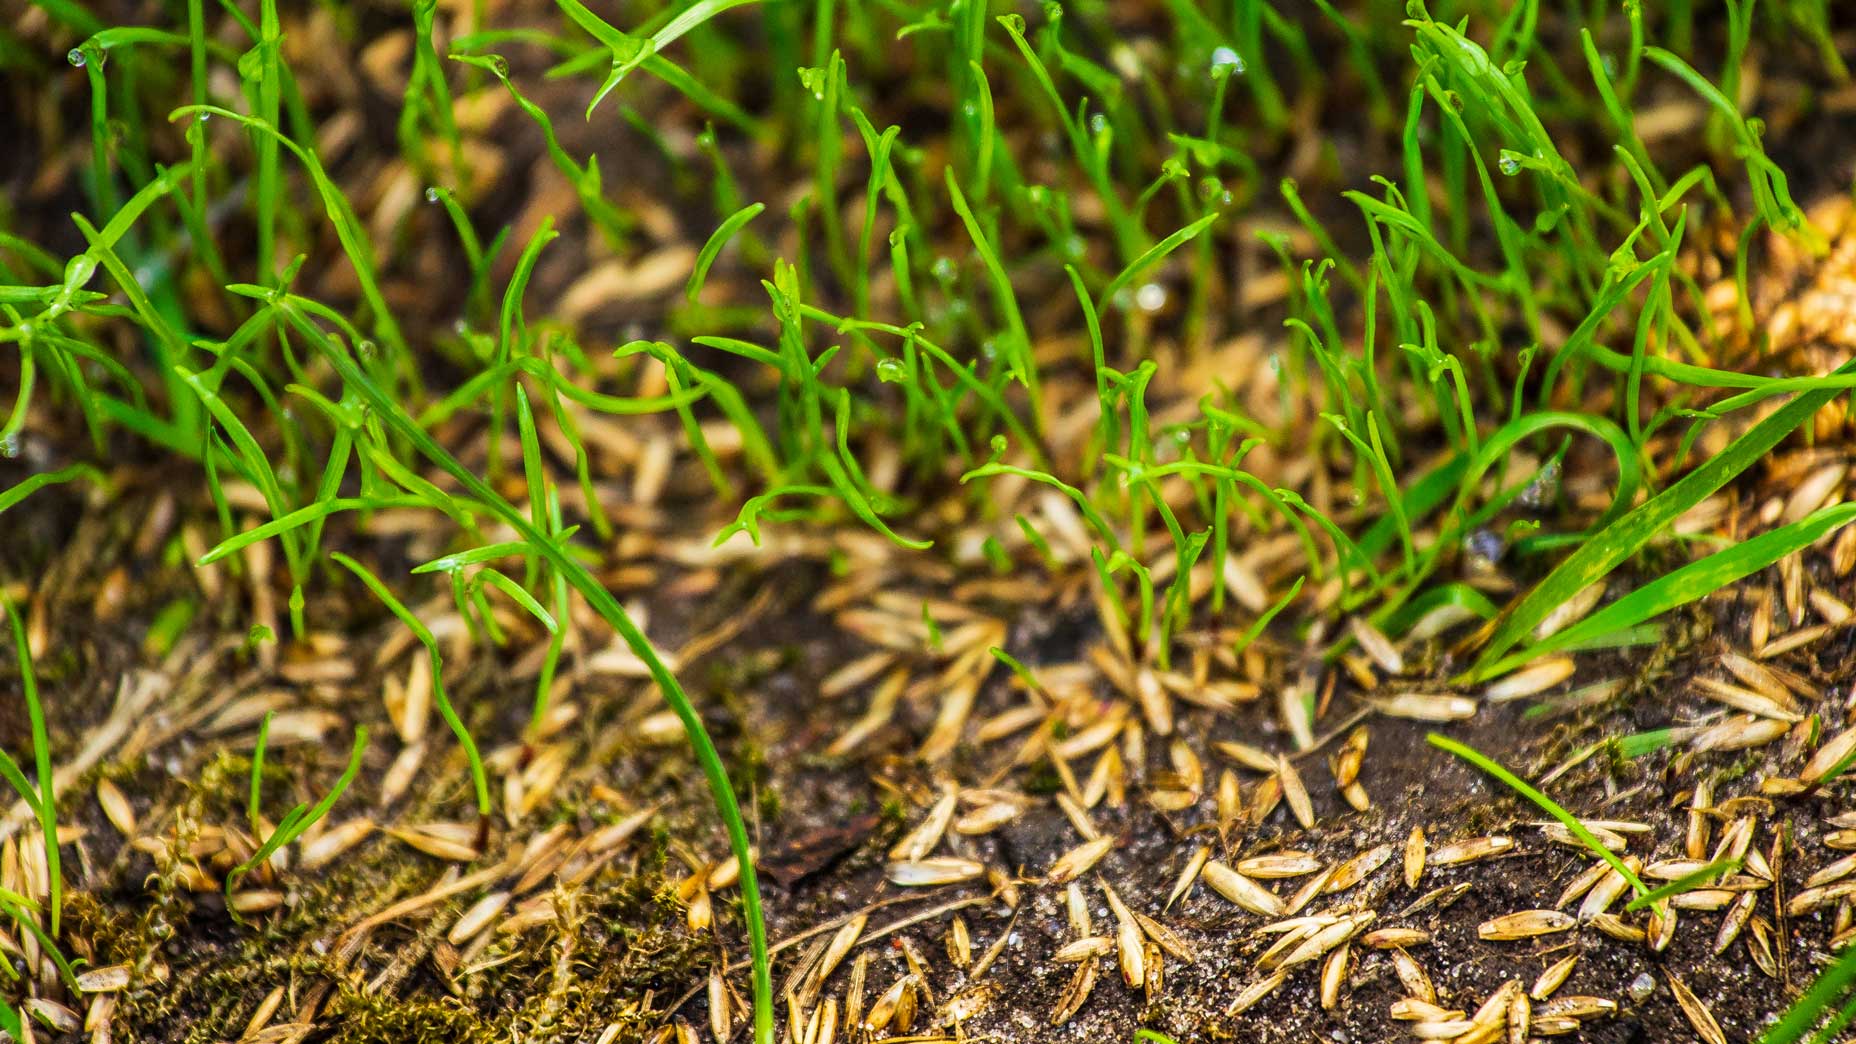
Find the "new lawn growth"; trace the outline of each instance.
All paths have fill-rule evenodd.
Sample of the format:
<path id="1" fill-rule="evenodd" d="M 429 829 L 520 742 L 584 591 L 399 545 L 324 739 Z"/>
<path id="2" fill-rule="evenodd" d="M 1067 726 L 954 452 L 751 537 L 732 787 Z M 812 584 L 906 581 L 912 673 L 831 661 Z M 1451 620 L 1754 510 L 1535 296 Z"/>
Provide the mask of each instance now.
<path id="1" fill-rule="evenodd" d="M 539 727 L 579 597 L 640 657 L 687 731 L 738 860 L 754 979 L 756 1040 L 771 1041 L 773 1002 L 758 890 L 735 790 L 691 700 L 594 570 L 615 536 L 582 427 L 588 421 L 666 414 L 685 468 L 700 474 L 755 542 L 765 525 L 865 525 L 909 552 L 939 555 L 936 498 L 1002 522 L 985 551 L 998 568 L 1034 570 L 1060 560 L 1051 524 L 993 500 L 1004 483 L 1045 485 L 1076 510 L 1101 592 L 1149 659 L 1166 667 L 1181 631 L 1234 613 L 1239 653 L 1275 621 L 1358 614 L 1397 638 L 1444 606 L 1484 619 L 1464 681 L 1494 677 L 1545 652 L 1635 640 L 1655 617 L 1776 562 L 1856 517 L 1836 506 L 1651 580 L 1558 635 L 1534 637 L 1551 610 L 1616 571 L 1856 384 L 1856 370 L 1786 379 L 1711 365 L 1748 335 L 1714 320 L 1684 258 L 1720 228 L 1739 228 L 1741 291 L 1756 228 L 1823 250 L 1738 97 L 1739 61 L 1758 33 L 1816 41 L 1830 76 L 1843 77 L 1821 5 L 1795 4 L 1760 21 L 1738 4 L 1724 53 L 1705 53 L 1688 5 L 1623 11 L 1542 33 L 1540 5 L 1460 2 L 1291 11 L 1256 2 L 1156 4 L 1157 49 L 1126 45 L 1110 5 L 1047 5 L 1033 18 L 982 2 L 748 6 L 747 0 L 657 6 L 623 30 L 577 0 L 560 0 L 556 24 L 443 37 L 439 4 L 418 1 L 396 139 L 466 261 L 458 316 L 399 316 L 382 287 L 396 258 L 319 154 L 316 123 L 285 57 L 283 6 L 259 0 L 256 20 L 229 4 L 219 32 L 194 0 L 181 27 L 107 27 L 76 2 L 44 8 L 77 33 L 92 132 L 80 253 L 67 259 L 0 229 L 0 340 L 18 351 L 19 394 L 0 429 L 0 448 L 14 446 L 35 409 L 80 417 L 99 463 L 116 433 L 196 464 L 223 532 L 202 560 L 245 569 L 246 548 L 275 539 L 283 551 L 292 635 L 309 631 L 304 587 L 354 578 L 420 639 L 431 660 L 435 703 L 466 755 L 477 807 L 487 826 L 492 798 L 475 739 L 446 695 L 436 638 L 396 592 L 412 585 L 323 545 L 331 517 L 421 506 L 451 525 L 459 550 L 412 570 L 443 577 L 477 641 L 505 644 L 491 598 L 508 598 L 549 637 L 529 722 Z M 580 85 L 587 120 L 642 130 L 679 177 L 708 179 L 715 212 L 670 329 L 600 346 L 524 304 L 559 227 L 590 232 L 593 257 L 629 254 L 642 224 L 541 103 L 534 55 Z M 540 225 L 505 266 L 510 227 L 488 232 L 459 106 L 485 91 L 507 96 L 535 127 L 580 211 Z M 1335 198 L 1262 173 L 1256 158 L 1287 149 L 1297 94 L 1358 91 L 1385 171 Z M 1261 355 L 1269 369 L 1183 384 L 1178 375 L 1247 323 L 1223 293 L 1228 258 L 1243 251 L 1277 258 L 1286 294 Z M 1716 147 L 1707 162 L 1678 171 L 1637 135 L 1634 107 L 1648 98 L 1698 98 Z M 1519 567 L 1545 575 L 1504 609 L 1454 577 L 1466 542 L 1507 525 Z M 1599 448 L 1617 477 L 1595 518 L 1559 512 L 1553 479 L 1582 449 Z M 784 215 L 747 196 L 735 167 L 754 149 L 811 172 Z M 1226 604 L 1233 557 L 1281 537 L 1289 557 L 1247 609 Z M 8 759 L 3 772 L 56 837 L 48 755 L 22 638 L 40 794 Z M 297 284 L 331 230 L 357 299 L 327 303 Z M 641 109 L 680 100 L 714 122 L 694 138 L 700 173 Z M 892 101 L 912 76 L 946 81 L 946 140 Z M 363 736 L 344 775 L 315 808 L 292 810 L 236 879 L 321 817 L 355 775 Z M 101 473 L 80 462 L 0 490 L 0 512 L 52 484 Z M 484 427 L 483 466 L 463 462 L 438 434 L 463 417 Z M 1733 424 L 1738 435 L 1705 461 L 1686 459 L 1708 424 Z M 613 377 L 662 379 L 662 394 L 613 395 Z M 238 491 L 255 492 L 270 519 L 242 529 Z M 736 43 L 758 21 L 774 63 Z M 1068 377 L 1094 393 L 1080 406 L 1052 393 Z M 50 840 L 52 936 L 58 932 L 57 847 Z M 1792 398 L 1748 427 L 1742 416 L 1779 394 Z M 1192 594 L 1198 576 L 1210 578 L 1212 619 Z M 262 747 L 254 756 L 252 819 L 257 830 Z M 187 50 L 185 83 L 163 56 Z M 144 354 L 119 357 L 126 330 Z"/>

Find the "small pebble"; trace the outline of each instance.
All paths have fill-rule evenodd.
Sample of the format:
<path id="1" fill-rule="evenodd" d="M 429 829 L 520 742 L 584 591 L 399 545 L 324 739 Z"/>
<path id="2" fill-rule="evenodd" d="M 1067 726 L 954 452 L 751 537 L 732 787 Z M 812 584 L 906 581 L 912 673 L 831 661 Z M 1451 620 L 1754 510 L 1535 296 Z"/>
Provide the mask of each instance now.
<path id="1" fill-rule="evenodd" d="M 1654 993 L 1656 986 L 1655 980 L 1648 972 L 1640 974 L 1630 982 L 1627 988 L 1627 992 L 1633 1002 L 1641 1003 L 1650 997 Z"/>

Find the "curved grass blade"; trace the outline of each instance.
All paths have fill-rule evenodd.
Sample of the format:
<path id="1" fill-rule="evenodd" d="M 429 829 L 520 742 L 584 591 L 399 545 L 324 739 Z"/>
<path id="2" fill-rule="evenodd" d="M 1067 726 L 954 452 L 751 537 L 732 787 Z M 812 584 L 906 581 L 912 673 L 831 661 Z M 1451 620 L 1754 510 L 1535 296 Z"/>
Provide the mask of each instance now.
<path id="1" fill-rule="evenodd" d="M 1787 555 L 1812 544 L 1829 533 L 1856 519 L 1856 503 L 1843 503 L 1819 511 L 1801 521 L 1769 531 L 1667 573 L 1524 651 L 1497 661 L 1490 673 L 1500 673 L 1544 653 L 1582 646 L 1604 635 L 1623 631 L 1697 599 L 1772 564 Z"/>
<path id="2" fill-rule="evenodd" d="M 1723 877 L 1738 870 L 1744 861 L 1738 858 L 1724 857 L 1680 877 L 1669 883 L 1632 899 L 1625 906 L 1626 912 L 1634 912 L 1654 905 L 1672 897 L 1692 891 L 1706 883 Z"/>
<path id="3" fill-rule="evenodd" d="M 4 612 L 12 629 L 21 678 L 22 693 L 29 719 L 34 758 L 34 768 L 40 792 L 35 806 L 45 852 L 50 912 L 49 934 L 56 938 L 60 928 L 63 886 L 58 838 L 55 782 L 50 757 L 50 744 L 27 635 L 16 604 L 4 594 L 0 594 L 0 612 Z"/>
<path id="4" fill-rule="evenodd" d="M 1808 990 L 1759 1039 L 1759 1044 L 1795 1044 L 1807 1040 L 1807 1035 L 1834 1005 L 1856 991 L 1856 949 L 1846 949 L 1839 958 L 1816 979 Z M 1828 1032 L 1815 1034 L 1808 1038 L 1814 1044 L 1831 1041 L 1840 1029 L 1839 1023 L 1847 1023 L 1849 1011 L 1845 1010 L 1836 1013 L 1825 1028 Z"/>
<path id="5" fill-rule="evenodd" d="M 89 464 L 77 463 L 55 471 L 37 473 L 0 492 L 0 513 L 4 512 L 39 490 L 51 485 L 65 483 L 81 477 L 99 483 L 107 483 L 104 474 Z"/>
<path id="6" fill-rule="evenodd" d="M 1695 470 L 1596 533 L 1531 590 L 1504 610 L 1475 664 L 1463 676 L 1465 680 L 1481 680 L 1495 673 L 1494 666 L 1556 607 L 1605 576 L 1675 520 L 1745 470 L 1806 421 L 1839 392 L 1833 388 L 1805 391 L 1759 422 Z M 1841 365 L 1834 374 L 1856 373 L 1856 359 Z"/>
<path id="7" fill-rule="evenodd" d="M 1625 879 L 1640 896 L 1648 894 L 1651 890 L 1636 873 L 1617 856 L 1604 846 L 1580 820 L 1546 795 L 1501 765 L 1467 745 L 1432 731 L 1426 738 L 1433 745 L 1465 760 L 1510 787 L 1559 821 L 1596 855 L 1605 861 Z"/>
<path id="8" fill-rule="evenodd" d="M 359 770 L 368 739 L 368 731 L 365 726 L 357 725 L 350 757 L 346 767 L 330 791 L 312 808 L 305 812 L 302 805 L 293 808 L 270 834 L 250 858 L 228 873 L 225 883 L 225 891 L 228 896 L 233 892 L 238 882 L 253 869 L 267 860 L 278 850 L 298 837 L 310 826 L 324 818 L 354 780 Z"/>
<path id="9" fill-rule="evenodd" d="M 691 274 L 685 286 L 685 297 L 687 302 L 694 304 L 711 267 L 721 251 L 739 230 L 765 210 L 765 203 L 755 202 L 734 213 L 721 223 L 699 251 Z"/>

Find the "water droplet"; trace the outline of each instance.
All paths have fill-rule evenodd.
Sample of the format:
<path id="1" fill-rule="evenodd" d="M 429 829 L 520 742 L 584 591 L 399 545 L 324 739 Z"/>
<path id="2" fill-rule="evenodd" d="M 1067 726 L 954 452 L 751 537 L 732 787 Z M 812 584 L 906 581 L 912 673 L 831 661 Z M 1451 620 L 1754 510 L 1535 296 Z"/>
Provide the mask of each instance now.
<path id="1" fill-rule="evenodd" d="M 1500 560 L 1505 550 L 1505 543 L 1498 534 L 1488 528 L 1481 528 L 1471 533 L 1464 541 L 1464 549 L 1467 553 L 1492 565 Z"/>
<path id="2" fill-rule="evenodd" d="M 891 358 L 885 358 L 878 361 L 876 368 L 879 379 L 886 383 L 905 383 L 908 379 L 908 367 L 901 359 Z"/>
<path id="3" fill-rule="evenodd" d="M 440 190 L 435 187 L 428 187 L 424 194 L 425 198 L 428 203 L 437 203 L 440 199 Z"/>
<path id="4" fill-rule="evenodd" d="M 1518 157 L 1504 149 L 1498 161 L 1498 167 L 1503 175 L 1513 176 L 1519 173 L 1521 169 L 1521 164 Z"/>
<path id="5" fill-rule="evenodd" d="M 13 432 L 0 439 L 0 456 L 9 459 L 17 459 L 21 452 L 21 440 L 19 432 Z"/>
<path id="6" fill-rule="evenodd" d="M 67 60 L 69 64 L 75 67 L 82 68 L 87 64 L 87 58 L 84 52 L 81 48 L 72 48 L 67 53 Z"/>
<path id="7" fill-rule="evenodd" d="M 364 359 L 371 360 L 377 357 L 378 353 L 378 348 L 375 342 L 371 340 L 362 340 L 356 345 L 358 354 Z"/>
<path id="8" fill-rule="evenodd" d="M 1561 476 L 1561 463 L 1556 459 L 1548 462 L 1536 477 L 1522 492 L 1518 498 L 1518 503 L 1524 507 L 1537 510 L 1551 505 L 1558 498 Z"/>
<path id="9" fill-rule="evenodd" d="M 932 274 L 937 280 L 945 283 L 953 281 L 957 274 L 957 267 L 954 261 L 950 258 L 943 256 L 936 259 L 932 266 Z"/>
<path id="10" fill-rule="evenodd" d="M 1081 235 L 1072 235 L 1066 239 L 1064 246 L 1065 254 L 1072 260 L 1079 260 L 1085 257 L 1087 249 L 1087 244 Z"/>
<path id="11" fill-rule="evenodd" d="M 1099 135 L 1108 129 L 1108 123 L 1104 114 L 1100 113 L 1096 113 L 1091 116 L 1089 122 L 1090 129 L 1093 134 Z"/>
<path id="12" fill-rule="evenodd" d="M 993 339 L 988 339 L 981 344 L 980 353 L 983 358 L 989 361 L 994 360 L 998 357 L 998 348 L 996 343 Z"/>
<path id="13" fill-rule="evenodd" d="M 1165 288 L 1157 283 L 1143 284 L 1135 293 L 1135 304 L 1143 311 L 1150 313 L 1159 311 L 1166 303 L 1168 294 Z"/>
<path id="14" fill-rule="evenodd" d="M 1242 57 L 1233 48 L 1221 46 L 1212 51 L 1211 66 L 1214 76 L 1233 75 L 1242 75 L 1247 71 L 1247 67 Z"/>

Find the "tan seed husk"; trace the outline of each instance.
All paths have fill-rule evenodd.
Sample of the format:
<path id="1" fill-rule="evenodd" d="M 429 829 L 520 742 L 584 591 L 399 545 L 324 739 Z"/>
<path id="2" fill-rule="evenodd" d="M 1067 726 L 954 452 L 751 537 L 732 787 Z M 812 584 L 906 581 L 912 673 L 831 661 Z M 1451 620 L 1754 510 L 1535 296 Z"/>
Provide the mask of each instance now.
<path id="1" fill-rule="evenodd" d="M 1323 1009 L 1331 1011 L 1338 1007 L 1340 998 L 1340 991 L 1345 979 L 1351 955 L 1351 949 L 1349 943 L 1343 943 L 1330 953 L 1324 964 L 1320 982 L 1320 1003 Z"/>
<path id="2" fill-rule="evenodd" d="M 1808 783 L 1818 783 L 1830 771 L 1856 750 L 1856 728 L 1849 728 L 1824 742 L 1807 762 L 1799 778 Z"/>
<path id="3" fill-rule="evenodd" d="M 1555 904 L 1556 908 L 1562 908 L 1588 894 L 1612 869 L 1608 863 L 1600 861 L 1592 864 L 1573 879 L 1561 892 Z"/>
<path id="4" fill-rule="evenodd" d="M 1114 846 L 1116 839 L 1110 835 L 1085 842 L 1060 855 L 1047 874 L 1048 881 L 1053 884 L 1063 884 L 1078 878 L 1096 865 Z"/>
<path id="5" fill-rule="evenodd" d="M 1476 1029 L 1476 1024 L 1472 1021 L 1465 1019 L 1415 1022 L 1410 1025 L 1410 1034 L 1422 1040 L 1453 1040 L 1460 1038 Z"/>
<path id="6" fill-rule="evenodd" d="M 76 976 L 76 984 L 80 992 L 87 994 L 112 993 L 120 991 L 127 987 L 131 978 L 131 967 L 125 963 L 86 970 Z"/>
<path id="7" fill-rule="evenodd" d="M 1097 961 L 1090 960 L 1079 964 L 1051 1016 L 1052 1025 L 1061 1025 L 1068 1021 L 1082 1006 L 1087 1000 L 1095 984 Z"/>
<path id="8" fill-rule="evenodd" d="M 1416 890 L 1420 881 L 1427 861 L 1427 844 L 1425 834 L 1421 826 L 1414 825 L 1406 841 L 1403 852 L 1403 877 L 1407 888 Z"/>
<path id="9" fill-rule="evenodd" d="M 1184 865 L 1162 910 L 1168 909 L 1189 891 L 1198 878 L 1210 855 L 1210 849 L 1205 846 L 1198 846 L 1192 853 Z"/>
<path id="10" fill-rule="evenodd" d="M 1330 950 L 1358 934 L 1377 915 L 1372 911 L 1364 911 L 1341 919 L 1334 924 L 1317 931 L 1283 958 L 1282 967 L 1289 967 L 1319 958 Z"/>
<path id="11" fill-rule="evenodd" d="M 1401 927 L 1388 927 L 1374 930 L 1363 935 L 1360 940 L 1363 945 L 1375 949 L 1390 949 L 1429 944 L 1434 940 L 1429 932 L 1420 929 Z"/>
<path id="12" fill-rule="evenodd" d="M 1270 974 L 1247 985 L 1227 1008 L 1225 1014 L 1229 1016 L 1239 1015 L 1250 1009 L 1283 984 L 1287 975 L 1287 969 L 1278 969 Z"/>
<path id="13" fill-rule="evenodd" d="M 1388 637 L 1363 618 L 1355 616 L 1348 619 L 1349 630 L 1364 652 L 1387 674 L 1398 675 L 1404 672 L 1405 664 L 1401 654 Z"/>
<path id="14" fill-rule="evenodd" d="M 1277 772 L 1283 791 L 1283 795 L 1296 819 L 1304 829 L 1312 829 L 1315 823 L 1311 799 L 1299 773 L 1285 755 L 1278 754 Z"/>
<path id="15" fill-rule="evenodd" d="M 1327 893 L 1340 892 L 1355 886 L 1390 860 L 1394 850 L 1391 845 L 1383 844 L 1360 853 L 1338 866 L 1325 887 Z"/>
<path id="16" fill-rule="evenodd" d="M 447 933 L 447 941 L 456 946 L 473 939 L 497 917 L 507 905 L 512 895 L 507 891 L 494 891 L 484 896 L 463 913 Z"/>
<path id="17" fill-rule="evenodd" d="M 1544 970 L 1529 989 L 1528 994 L 1534 1001 L 1544 1001 L 1551 997 L 1565 982 L 1576 966 L 1581 956 L 1575 953 L 1559 960 Z"/>
<path id="18" fill-rule="evenodd" d="M 912 999 L 914 980 L 912 975 L 905 974 L 899 978 L 872 1003 L 869 1013 L 863 1020 L 862 1025 L 867 1033 L 876 1034 L 888 1028 L 906 1002 L 904 997 Z"/>
<path id="19" fill-rule="evenodd" d="M 1758 897 L 1756 893 L 1748 892 L 1741 895 L 1723 917 L 1715 939 L 1713 952 L 1718 956 L 1727 950 L 1744 929 L 1756 906 Z"/>
<path id="20" fill-rule="evenodd" d="M 836 931 L 826 947 L 813 973 L 814 979 L 821 984 L 826 980 L 855 946 L 867 923 L 868 915 L 860 912 L 844 924 Z"/>
<path id="21" fill-rule="evenodd" d="M 300 866 L 306 870 L 312 870 L 321 868 L 372 834 L 376 827 L 372 820 L 362 817 L 358 817 L 343 822 L 327 829 L 313 839 L 302 843 L 300 847 Z"/>
<path id="22" fill-rule="evenodd" d="M 1105 883 L 1100 885 L 1117 923 L 1116 942 L 1119 963 L 1125 984 L 1131 988 L 1141 988 L 1146 978 L 1144 960 L 1144 939 L 1138 923 L 1115 891 Z"/>
<path id="23" fill-rule="evenodd" d="M 1011 822 L 1021 814 L 1023 807 L 1015 803 L 999 802 L 979 807 L 959 817 L 951 824 L 955 832 L 967 836 L 984 835 Z"/>
<path id="24" fill-rule="evenodd" d="M 1508 1010 L 1507 1025 L 1507 1036 L 1508 1044 L 1524 1044 L 1528 1039 L 1532 1021 L 1530 1000 L 1526 994 L 1518 993 L 1511 998 Z"/>
<path id="25" fill-rule="evenodd" d="M 1275 771 L 1276 763 L 1274 756 L 1256 747 L 1236 741 L 1221 741 L 1213 744 L 1219 751 L 1243 767 L 1262 773 L 1270 773 Z"/>
<path id="26" fill-rule="evenodd" d="M 1309 878 L 1285 901 L 1284 914 L 1293 915 L 1298 913 L 1323 892 L 1334 871 L 1333 868 L 1328 868 Z"/>
<path id="27" fill-rule="evenodd" d="M 1478 935 L 1485 940 L 1505 941 L 1531 938 L 1569 930 L 1577 925 L 1578 920 L 1571 915 L 1555 910 L 1527 910 L 1500 916 L 1483 922 L 1478 927 Z"/>
<path id="28" fill-rule="evenodd" d="M 983 875 L 985 871 L 984 865 L 976 861 L 955 857 L 931 857 L 923 860 L 890 863 L 886 874 L 891 883 L 906 887 L 932 887 L 958 883 L 975 879 Z"/>
<path id="29" fill-rule="evenodd" d="M 1840 880 L 1856 872 L 1856 853 L 1839 859 L 1817 871 L 1807 878 L 1805 884 L 1807 888 L 1820 887 Z"/>
<path id="30" fill-rule="evenodd" d="M 1514 848 L 1513 838 L 1503 835 L 1490 835 L 1448 843 L 1431 850 L 1426 860 L 1427 864 L 1436 866 L 1453 865 L 1477 861 L 1505 853 Z"/>
<path id="31" fill-rule="evenodd" d="M 938 846 L 955 813 L 959 790 L 950 784 L 943 788 L 943 794 L 930 809 L 921 822 L 893 846 L 889 854 L 891 860 L 897 862 L 915 862 L 924 858 Z"/>
<path id="32" fill-rule="evenodd" d="M 707 984 L 707 998 L 711 1031 L 717 1040 L 726 1041 L 732 1035 L 733 1021 L 733 1012 L 731 1000 L 721 970 L 718 968 L 711 971 Z"/>
<path id="33" fill-rule="evenodd" d="M 1280 916 L 1284 911 L 1284 904 L 1280 898 L 1259 884 L 1218 860 L 1207 860 L 1200 875 L 1207 884 L 1225 898 L 1250 912 L 1269 917 Z"/>
<path id="34" fill-rule="evenodd" d="M 96 794 L 98 802 L 107 819 L 126 839 L 135 837 L 137 829 L 137 819 L 131 804 L 118 786 L 107 778 L 100 778 L 96 785 Z"/>
<path id="35" fill-rule="evenodd" d="M 1389 717 L 1425 722 L 1440 723 L 1467 720 L 1475 716 L 1480 706 L 1477 700 L 1461 696 L 1406 693 L 1373 703 L 1379 712 Z"/>
<path id="36" fill-rule="evenodd" d="M 1535 1017 L 1583 1019 L 1608 1016 L 1615 1013 L 1619 1005 L 1611 999 L 1595 996 L 1569 995 L 1544 1000 L 1535 1011 Z"/>
<path id="37" fill-rule="evenodd" d="M 1089 936 L 1066 943 L 1053 953 L 1052 960 L 1061 963 L 1072 963 L 1085 960 L 1092 960 L 1109 952 L 1115 948 L 1115 940 L 1106 936 Z"/>
<path id="38" fill-rule="evenodd" d="M 1705 1003 L 1674 973 L 1666 970 L 1665 974 L 1678 1003 L 1691 1025 L 1700 1037 L 1709 1044 L 1726 1044 L 1725 1034 Z"/>
<path id="39" fill-rule="evenodd" d="M 1640 943 L 1646 939 L 1645 930 L 1629 924 L 1614 914 L 1602 913 L 1590 918 L 1591 925 L 1609 937 L 1623 942 Z"/>
<path id="40" fill-rule="evenodd" d="M 1447 1009 L 1415 997 L 1402 997 L 1390 1005 L 1389 1012 L 1391 1018 L 1401 1021 L 1443 1021 L 1466 1018 L 1466 1012 L 1459 1009 Z"/>
<path id="41" fill-rule="evenodd" d="M 1072 933 L 1079 937 L 1095 934 L 1087 901 L 1080 887 L 1072 881 L 1065 889 L 1065 902 L 1068 924 Z"/>
<path id="42" fill-rule="evenodd" d="M 1246 876 L 1260 880 L 1282 879 L 1303 876 L 1320 870 L 1324 864 L 1320 858 L 1310 853 L 1299 851 L 1283 851 L 1242 859 L 1236 865 L 1236 869 Z"/>
<path id="43" fill-rule="evenodd" d="M 1490 702 L 1500 702 L 1532 696 L 1563 682 L 1573 674 L 1575 667 L 1570 656 L 1552 656 L 1529 665 L 1485 688 L 1483 697 Z"/>
<path id="44" fill-rule="evenodd" d="M 964 969 L 970 966 L 972 959 L 970 934 L 966 921 L 960 914 L 955 914 L 951 919 L 946 937 L 946 944 L 950 962 L 958 969 Z"/>
<path id="45" fill-rule="evenodd" d="M 1402 949 L 1392 950 L 1390 957 L 1395 973 L 1408 996 L 1432 1005 L 1436 1004 L 1437 996 L 1432 981 L 1421 965 L 1408 953 Z"/>
<path id="46" fill-rule="evenodd" d="M 1144 933 L 1164 952 L 1186 963 L 1193 963 L 1197 958 L 1196 953 L 1184 939 L 1158 921 L 1136 910 L 1134 916 Z"/>

